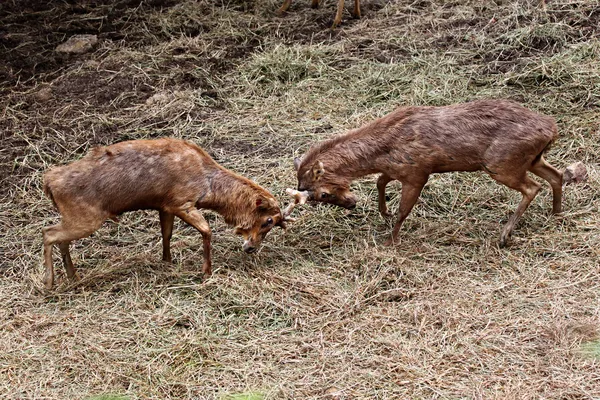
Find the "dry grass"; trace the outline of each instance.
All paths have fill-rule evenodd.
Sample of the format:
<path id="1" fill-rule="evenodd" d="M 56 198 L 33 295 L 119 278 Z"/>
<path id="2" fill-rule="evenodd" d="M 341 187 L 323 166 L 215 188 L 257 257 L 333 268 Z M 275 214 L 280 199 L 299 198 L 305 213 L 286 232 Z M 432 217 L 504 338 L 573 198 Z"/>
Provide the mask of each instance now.
<path id="1" fill-rule="evenodd" d="M 312 11 L 307 1 L 296 1 L 286 17 L 273 16 L 280 1 L 242 2 L 108 1 L 70 5 L 65 2 L 4 2 L 0 7 L 0 124 L 1 224 L 4 228 L 0 251 L 0 396 L 9 399 L 209 398 L 226 399 L 294 398 L 591 399 L 600 397 L 598 338 L 600 323 L 600 218 L 598 213 L 600 153 L 600 3 L 572 0 L 516 2 L 365 0 L 362 20 L 348 20 L 335 32 L 328 31 L 335 3 Z M 589 183 L 566 188 L 563 216 L 552 218 L 548 186 L 536 199 L 520 222 L 509 249 L 497 249 L 499 231 L 520 197 L 480 174 L 448 174 L 433 177 L 401 232 L 401 245 L 391 249 L 381 245 L 392 228 L 376 213 L 374 177 L 354 184 L 361 203 L 353 213 L 328 207 L 304 207 L 288 233 L 273 232 L 258 255 L 248 256 L 217 214 L 207 213 L 214 232 L 214 275 L 205 281 L 201 275 L 201 240 L 194 230 L 177 222 L 173 246 L 174 266 L 161 264 L 157 213 L 134 212 L 74 245 L 73 254 L 83 280 L 70 285 L 56 258 L 59 286 L 51 293 L 42 291 L 41 227 L 57 222 L 57 214 L 41 191 L 41 175 L 47 167 L 79 158 L 90 146 L 135 138 L 178 136 L 203 145 L 220 163 L 257 181 L 284 200 L 284 188 L 295 184 L 291 161 L 312 143 L 381 116 L 400 104 L 445 104 L 489 97 L 514 99 L 558 119 L 561 137 L 546 158 L 559 168 L 581 159 L 590 169 Z M 51 50 L 72 33 L 99 33 L 101 44 L 91 55 L 60 57 Z M 390 205 L 397 206 L 400 187 L 392 185 Z"/>

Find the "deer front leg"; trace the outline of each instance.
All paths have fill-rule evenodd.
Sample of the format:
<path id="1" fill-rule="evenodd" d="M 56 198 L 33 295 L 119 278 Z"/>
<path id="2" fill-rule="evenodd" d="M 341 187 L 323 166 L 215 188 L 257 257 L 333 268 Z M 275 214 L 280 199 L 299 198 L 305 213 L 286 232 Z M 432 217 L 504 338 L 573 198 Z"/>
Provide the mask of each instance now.
<path id="1" fill-rule="evenodd" d="M 378 208 L 380 213 L 384 218 L 388 218 L 392 216 L 387 207 L 386 200 L 385 191 L 387 184 L 393 180 L 392 178 L 385 174 L 383 174 L 377 179 L 378 199 Z"/>
<path id="2" fill-rule="evenodd" d="M 393 229 L 392 236 L 384 245 L 389 246 L 395 244 L 397 240 L 398 233 L 403 222 L 410 213 L 420 194 L 424 186 L 425 182 L 421 183 L 408 183 L 402 182 L 401 200 L 398 215 L 398 219 Z"/>
<path id="3" fill-rule="evenodd" d="M 531 172 L 547 181 L 551 185 L 553 193 L 553 206 L 552 211 L 555 215 L 562 211 L 562 196 L 563 174 L 545 161 L 542 156 L 538 161 L 534 163 L 530 169 Z"/>
<path id="4" fill-rule="evenodd" d="M 278 14 L 282 14 L 288 10 L 291 4 L 292 0 L 285 0 L 281 7 L 279 8 L 278 13 Z"/>
<path id="5" fill-rule="evenodd" d="M 174 221 L 174 214 L 163 211 L 159 211 L 159 215 L 161 227 L 162 239 L 163 251 L 162 260 L 166 262 L 172 262 L 172 259 L 170 249 L 170 240 L 171 240 Z"/>
<path id="6" fill-rule="evenodd" d="M 212 235 L 211 230 L 207 222 L 203 217 L 199 210 L 193 208 L 174 213 L 185 222 L 197 229 L 201 234 L 203 238 L 204 264 L 203 262 L 203 273 L 208 276 L 212 274 L 211 253 L 211 239 Z"/>
<path id="7" fill-rule="evenodd" d="M 522 193 L 522 198 L 515 212 L 509 219 L 502 231 L 499 246 L 502 248 L 506 246 L 508 239 L 517 223 L 531 202 L 535 197 L 541 188 L 541 185 L 530 178 L 526 175 L 523 175 L 520 180 L 516 178 L 513 180 L 506 179 L 503 183 L 512 188 Z"/>

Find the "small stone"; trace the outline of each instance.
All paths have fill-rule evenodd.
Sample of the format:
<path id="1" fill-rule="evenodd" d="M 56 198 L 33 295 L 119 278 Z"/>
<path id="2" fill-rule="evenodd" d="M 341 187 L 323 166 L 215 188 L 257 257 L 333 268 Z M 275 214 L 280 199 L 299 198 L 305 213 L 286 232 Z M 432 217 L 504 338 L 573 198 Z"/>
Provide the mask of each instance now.
<path id="1" fill-rule="evenodd" d="M 34 98 L 38 101 L 43 102 L 49 101 L 52 97 L 52 91 L 50 87 L 44 87 L 34 94 Z"/>
<path id="2" fill-rule="evenodd" d="M 563 173 L 563 185 L 567 185 L 573 183 L 575 184 L 580 183 L 587 181 L 588 177 L 588 173 L 585 165 L 581 162 L 577 162 L 572 164 L 567 167 Z"/>
<path id="3" fill-rule="evenodd" d="M 55 51 L 62 53 L 82 54 L 91 51 L 96 44 L 97 44 L 98 40 L 96 35 L 74 35 L 65 42 L 56 47 Z"/>
<path id="4" fill-rule="evenodd" d="M 94 70 L 99 68 L 101 64 L 96 60 L 87 60 L 86 62 L 85 60 L 84 66 L 89 69 Z"/>
<path id="5" fill-rule="evenodd" d="M 326 397 L 327 398 L 331 400 L 342 400 L 346 398 L 345 394 L 344 394 L 343 390 L 340 389 L 335 387 L 330 387 L 325 391 Z"/>
<path id="6" fill-rule="evenodd" d="M 157 104 L 161 104 L 166 103 L 169 99 L 169 97 L 164 93 L 157 93 L 147 99 L 146 101 L 146 105 L 151 106 L 149 105 Z"/>

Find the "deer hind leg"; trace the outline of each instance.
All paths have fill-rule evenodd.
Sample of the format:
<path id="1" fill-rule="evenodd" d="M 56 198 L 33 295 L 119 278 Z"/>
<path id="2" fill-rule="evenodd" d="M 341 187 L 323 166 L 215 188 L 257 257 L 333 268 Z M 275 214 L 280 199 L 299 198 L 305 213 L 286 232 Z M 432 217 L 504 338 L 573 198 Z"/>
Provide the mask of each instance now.
<path id="1" fill-rule="evenodd" d="M 547 181 L 551 185 L 553 193 L 553 207 L 552 212 L 555 214 L 562 212 L 562 186 L 563 178 L 562 173 L 557 170 L 545 161 L 543 157 L 541 157 L 534 162 L 529 170 L 534 174 Z"/>
<path id="2" fill-rule="evenodd" d="M 331 29 L 335 29 L 341 22 L 344 8 L 344 0 L 338 0 L 337 11 Z"/>
<path id="3" fill-rule="evenodd" d="M 72 279 L 77 277 L 75 268 L 72 262 L 69 251 L 69 245 L 72 241 L 86 237 L 90 235 L 100 227 L 104 219 L 98 219 L 88 224 L 84 224 L 70 225 L 64 221 L 58 224 L 43 229 L 44 259 L 45 271 L 44 282 L 46 289 L 52 289 L 54 282 L 54 272 L 52 260 L 52 248 L 54 244 L 58 244 L 62 255 L 64 265 L 67 272 L 67 276 Z"/>
<path id="4" fill-rule="evenodd" d="M 319 4 L 319 0 L 312 0 L 311 4 L 311 8 L 315 9 L 318 8 Z"/>
<path id="5" fill-rule="evenodd" d="M 69 250 L 70 242 L 62 242 L 58 244 L 61 254 L 63 265 L 67 273 L 68 278 L 72 280 L 79 280 L 77 273 L 71 258 Z"/>
<path id="6" fill-rule="evenodd" d="M 292 0 L 285 0 L 281 7 L 279 8 L 278 13 L 281 14 L 287 11 L 289 8 L 291 4 Z"/>
<path id="7" fill-rule="evenodd" d="M 197 229 L 201 234 L 203 238 L 204 261 L 203 268 L 203 273 L 206 275 L 210 275 L 212 271 L 211 256 L 211 240 L 212 234 L 209 226 L 199 210 L 194 208 L 174 213 L 185 222 Z"/>
<path id="8" fill-rule="evenodd" d="M 385 218 L 393 216 L 389 211 L 387 207 L 385 193 L 386 187 L 388 183 L 394 180 L 394 179 L 385 174 L 383 174 L 377 179 L 378 199 L 378 207 L 380 214 Z"/>
<path id="9" fill-rule="evenodd" d="M 393 229 L 392 236 L 385 244 L 387 246 L 392 245 L 396 242 L 399 231 L 402 224 L 413 208 L 426 182 L 426 181 L 419 183 L 410 183 L 402 182 L 402 188 L 400 205 L 398 215 L 398 219 Z"/>
<path id="10" fill-rule="evenodd" d="M 172 235 L 174 220 L 175 215 L 164 211 L 159 211 L 159 215 L 161 227 L 162 239 L 163 251 L 162 260 L 166 262 L 172 262 L 172 259 L 170 249 L 170 242 Z"/>
<path id="11" fill-rule="evenodd" d="M 522 193 L 522 198 L 516 210 L 509 219 L 502 231 L 500 241 L 500 247 L 505 247 L 508 239 L 518 221 L 541 188 L 541 185 L 528 177 L 525 171 L 517 175 L 491 175 L 495 180 L 509 187 Z"/>
<path id="12" fill-rule="evenodd" d="M 352 14 L 354 18 L 361 18 L 360 4 L 360 0 L 355 0 L 354 3 L 354 9 Z"/>

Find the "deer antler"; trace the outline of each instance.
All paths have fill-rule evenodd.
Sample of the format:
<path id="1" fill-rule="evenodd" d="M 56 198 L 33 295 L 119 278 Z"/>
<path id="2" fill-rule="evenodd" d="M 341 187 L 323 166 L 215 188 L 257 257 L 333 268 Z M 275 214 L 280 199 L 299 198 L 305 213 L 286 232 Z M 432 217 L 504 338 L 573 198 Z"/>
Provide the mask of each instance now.
<path id="1" fill-rule="evenodd" d="M 289 204 L 284 210 L 283 213 L 284 221 L 289 222 L 293 222 L 296 220 L 290 217 L 291 214 L 296 205 L 301 205 L 305 204 L 308 199 L 309 195 L 308 191 L 299 191 L 291 188 L 287 188 L 286 191 L 287 194 L 294 198 L 294 201 Z"/>

